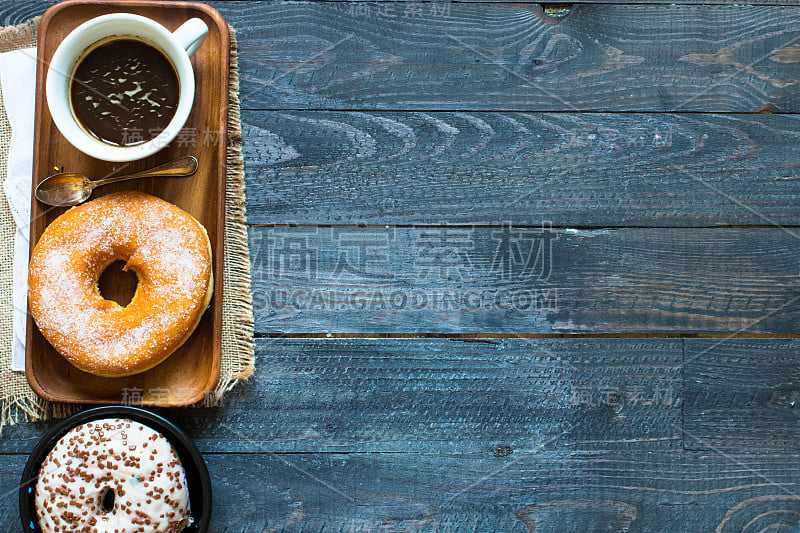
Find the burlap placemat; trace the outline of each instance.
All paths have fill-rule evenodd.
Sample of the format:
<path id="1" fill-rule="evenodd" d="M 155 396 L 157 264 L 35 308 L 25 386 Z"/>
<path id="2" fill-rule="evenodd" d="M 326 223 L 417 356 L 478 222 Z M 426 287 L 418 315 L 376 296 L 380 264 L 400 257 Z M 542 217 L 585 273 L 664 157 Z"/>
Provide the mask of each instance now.
<path id="1" fill-rule="evenodd" d="M 207 395 L 202 405 L 215 405 L 238 381 L 248 378 L 254 371 L 253 319 L 250 286 L 250 268 L 245 209 L 244 168 L 241 147 L 241 137 L 237 46 L 234 32 L 231 27 L 231 49 L 229 99 L 226 197 L 226 226 L 224 245 L 222 355 L 220 379 L 216 388 Z M 77 409 L 73 406 L 44 401 L 35 394 L 29 386 L 23 373 L 10 371 L 13 336 L 12 326 L 13 242 L 16 229 L 5 194 L 0 194 L 0 377 L 0 433 L 4 426 L 23 420 L 32 421 L 64 416 Z M 40 17 L 14 27 L 0 28 L 0 52 L 35 46 Z M 0 184 L 6 180 L 7 159 L 11 131 L 0 93 Z"/>

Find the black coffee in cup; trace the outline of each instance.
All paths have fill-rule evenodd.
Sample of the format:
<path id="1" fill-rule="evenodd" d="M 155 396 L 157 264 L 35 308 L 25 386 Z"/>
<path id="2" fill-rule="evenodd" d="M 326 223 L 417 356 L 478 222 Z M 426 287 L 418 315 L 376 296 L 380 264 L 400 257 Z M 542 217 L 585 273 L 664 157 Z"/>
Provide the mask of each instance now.
<path id="1" fill-rule="evenodd" d="M 70 96 L 72 110 L 78 122 L 91 134 L 106 143 L 118 146 L 130 146 L 144 143 L 156 137 L 170 122 L 176 111 L 180 89 L 178 77 L 169 59 L 158 49 L 144 42 L 130 38 L 115 38 L 90 50 L 79 63 L 71 79 Z"/>

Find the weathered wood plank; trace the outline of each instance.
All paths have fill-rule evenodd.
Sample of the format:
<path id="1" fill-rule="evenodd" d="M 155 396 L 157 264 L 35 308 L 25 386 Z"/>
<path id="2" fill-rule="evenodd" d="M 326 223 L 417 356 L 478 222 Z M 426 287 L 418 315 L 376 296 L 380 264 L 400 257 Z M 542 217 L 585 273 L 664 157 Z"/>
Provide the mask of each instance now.
<path id="1" fill-rule="evenodd" d="M 523 452 L 549 436 L 574 425 L 567 435 L 572 449 L 640 444 L 645 448 L 682 446 L 680 429 L 681 389 L 681 347 L 679 339 L 511 339 L 482 341 L 421 339 L 261 339 L 257 339 L 257 364 L 254 379 L 231 394 L 220 408 L 167 410 L 163 414 L 186 430 L 203 451 L 222 452 L 297 451 L 456 452 L 504 453 L 505 449 Z M 0 453 L 24 453 L 31 449 L 44 430 L 44 424 L 22 424 L 6 428 L 0 441 Z"/>
<path id="2" fill-rule="evenodd" d="M 53 0 L 9 1 L 8 0 L 0 2 L 0 26 L 13 26 L 25 22 L 29 19 L 43 14 L 46 9 L 57 2 Z"/>
<path id="3" fill-rule="evenodd" d="M 287 527 L 291 531 L 502 531 L 562 531 L 567 523 L 572 531 L 621 531 L 638 532 L 711 531 L 719 525 L 721 532 L 760 530 L 793 530 L 799 523 L 800 499 L 796 495 L 800 478 L 800 463 L 795 455 L 722 456 L 663 451 L 652 455 L 619 453 L 599 454 L 570 454 L 554 444 L 541 453 L 506 458 L 393 454 L 320 456 L 316 454 L 287 457 L 290 462 L 328 484 L 328 488 L 279 460 L 286 457 L 229 457 L 213 461 L 212 471 L 236 482 L 241 494 L 216 507 L 222 531 L 259 531 L 266 527 Z M 283 505 L 260 505 L 265 501 Z"/>
<path id="4" fill-rule="evenodd" d="M 672 5 L 740 5 L 739 0 L 682 0 L 678 2 L 671 0 L 637 0 L 633 3 L 629 0 L 581 0 L 574 2 L 546 2 L 535 4 L 521 0 L 459 0 L 459 2 L 491 2 L 514 3 L 528 3 L 534 6 L 541 6 L 545 13 L 557 19 L 569 13 L 570 7 L 585 4 L 657 5 L 667 4 Z M 799 0 L 757 0 L 746 3 L 747 5 L 760 6 L 800 6 Z M 314 0 L 312 1 L 345 2 L 355 1 L 362 2 L 370 2 L 374 4 L 398 2 L 420 2 L 420 0 Z M 431 0 L 435 1 L 453 1 L 451 0 Z M 220 2 L 229 0 L 216 0 Z"/>
<path id="5" fill-rule="evenodd" d="M 336 224 L 346 223 L 391 224 L 540 224 L 543 216 L 558 226 L 705 226 L 739 224 L 797 224 L 797 205 L 800 195 L 800 115 L 595 114 L 479 113 L 248 112 L 243 113 L 249 221 L 253 223 Z"/>
<path id="6" fill-rule="evenodd" d="M 800 404 L 800 341 L 793 339 L 687 339 L 685 372 L 687 401 L 684 407 L 686 446 L 694 449 L 749 450 L 800 450 Z"/>
<path id="7" fill-rule="evenodd" d="M 212 531 L 228 533 L 251 533 L 267 531 L 317 532 L 419 531 L 423 532 L 492 531 L 524 532 L 543 531 L 581 531 L 673 532 L 678 531 L 718 531 L 722 533 L 766 531 L 794 531 L 800 523 L 800 461 L 795 454 L 741 454 L 725 455 L 675 450 L 636 454 L 625 451 L 594 453 L 572 452 L 555 442 L 532 454 L 506 456 L 447 454 L 214 454 L 206 456 L 213 483 L 214 499 Z M 0 485 L 11 490 L 16 486 L 25 456 L 0 456 Z M 16 496 L 0 498 L 0 530 L 19 531 Z"/>
<path id="8" fill-rule="evenodd" d="M 629 111 L 753 111 L 767 107 L 788 113 L 800 111 L 800 88 L 797 73 L 800 7 L 710 6 L 580 5 L 558 25 L 545 22 L 525 4 L 417 3 L 381 4 L 393 10 L 384 16 L 370 3 L 274 3 L 226 2 L 215 5 L 239 32 L 243 107 L 253 109 L 518 110 L 553 111 L 598 110 Z"/>
<path id="9" fill-rule="evenodd" d="M 678 3 L 671 0 L 636 0 L 635 4 L 648 4 L 657 5 L 661 4 L 680 5 L 690 5 L 694 4 L 709 5 L 741 5 L 737 0 L 682 0 Z M 747 5 L 760 6 L 795 6 L 800 5 L 796 0 L 755 0 L 757 1 L 748 2 Z M 580 0 L 575 4 L 616 4 L 629 5 L 633 3 L 628 0 Z M 550 9 L 556 10 L 560 10 L 562 6 L 569 6 L 569 3 L 556 3 L 543 3 L 542 6 L 550 6 Z M 477 0 L 463 0 L 466 1 L 479 1 Z M 484 1 L 492 1 L 490 0 L 481 0 Z"/>
<path id="10" fill-rule="evenodd" d="M 572 332 L 631 333 L 688 333 L 731 332 L 792 334 L 800 332 L 797 266 L 800 256 L 796 234 L 776 228 L 675 229 L 557 230 L 542 227 L 427 227 L 252 227 L 250 232 L 256 331 L 263 333 L 568 333 Z"/>

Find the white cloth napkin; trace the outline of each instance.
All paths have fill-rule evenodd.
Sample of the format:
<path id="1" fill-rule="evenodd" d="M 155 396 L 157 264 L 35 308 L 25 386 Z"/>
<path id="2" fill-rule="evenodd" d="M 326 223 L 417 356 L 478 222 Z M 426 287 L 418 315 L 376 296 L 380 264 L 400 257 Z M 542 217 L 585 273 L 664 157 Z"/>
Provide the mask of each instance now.
<path id="1" fill-rule="evenodd" d="M 25 336 L 27 312 L 27 278 L 29 247 L 29 231 L 32 179 L 36 64 L 37 48 L 27 48 L 0 54 L 0 82 L 5 110 L 12 130 L 8 159 L 7 178 L 3 185 L 17 229 L 14 244 L 13 285 L 13 300 L 14 310 L 13 321 L 14 341 L 12 355 L 12 370 L 25 371 Z"/>

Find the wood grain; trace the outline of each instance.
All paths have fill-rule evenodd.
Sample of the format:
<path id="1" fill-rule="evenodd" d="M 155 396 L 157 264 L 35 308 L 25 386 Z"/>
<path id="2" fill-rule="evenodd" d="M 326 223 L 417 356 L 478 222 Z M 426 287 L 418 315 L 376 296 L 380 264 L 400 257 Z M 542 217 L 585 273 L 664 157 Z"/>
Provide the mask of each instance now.
<path id="1" fill-rule="evenodd" d="M 553 444 L 534 453 L 496 457 L 490 454 L 211 454 L 206 456 L 215 493 L 211 532 L 250 533 L 267 531 L 410 532 L 508 531 L 518 533 L 561 530 L 565 523 L 576 527 L 576 531 L 625 531 L 629 533 L 691 531 L 718 531 L 722 533 L 795 530 L 800 523 L 800 499 L 797 495 L 800 464 L 796 455 L 784 453 L 721 454 L 672 450 L 632 456 L 628 451 L 572 452 Z M 0 468 L 0 487 L 15 488 L 26 457 L 4 456 Z M 0 500 L 0 528 L 7 532 L 20 530 L 15 493 Z"/>
<path id="2" fill-rule="evenodd" d="M 643 449 L 681 447 L 681 345 L 679 339 L 511 339 L 478 341 L 421 339 L 411 342 L 401 339 L 261 339 L 257 339 L 256 373 L 253 380 L 230 395 L 218 409 L 165 410 L 161 412 L 187 432 L 203 452 L 328 451 L 354 451 L 426 453 L 459 452 L 504 453 L 505 448 L 525 452 L 552 433 L 574 426 L 568 437 L 572 449 L 612 448 L 640 443 Z M 22 424 L 5 429 L 0 444 L 0 453 L 26 453 L 41 434 L 41 426 Z"/>
<path id="3" fill-rule="evenodd" d="M 786 454 L 723 455 L 668 451 L 633 457 L 625 452 L 585 453 L 554 450 L 556 444 L 536 453 L 498 458 L 492 456 L 380 454 L 331 455 L 305 454 L 286 456 L 225 456 L 225 462 L 212 458 L 211 473 L 217 481 L 216 494 L 226 494 L 231 484 L 237 490 L 217 504 L 215 519 L 221 531 L 255 531 L 271 528 L 293 531 L 424 531 L 431 532 L 488 531 L 530 532 L 559 531 L 567 524 L 576 531 L 618 531 L 639 532 L 718 531 L 722 533 L 791 530 L 799 525 L 800 500 L 797 496 L 798 457 Z M 330 485 L 324 486 L 291 466 L 298 467 Z"/>
<path id="4" fill-rule="evenodd" d="M 34 0 L 22 2 L 5 0 L 0 3 L 0 24 L 3 26 L 14 26 L 25 22 L 34 17 L 42 15 L 46 9 L 57 2 L 50 0 Z"/>
<path id="5" fill-rule="evenodd" d="M 229 2 L 215 4 L 241 35 L 242 107 L 252 109 L 435 110 L 625 111 L 679 111 L 752 112 L 767 108 L 782 112 L 798 112 L 800 97 L 795 53 L 800 36 L 798 7 L 716 6 L 579 5 L 559 24 L 550 24 L 525 5 L 480 3 L 271 3 Z M 383 15 L 379 4 L 392 11 Z"/>
<path id="6" fill-rule="evenodd" d="M 794 402 L 798 345 L 795 339 L 723 339 L 729 332 L 798 335 L 797 249 L 797 116 L 749 114 L 759 109 L 798 113 L 798 7 L 613 5 L 588 0 L 558 21 L 546 18 L 535 4 L 379 2 L 214 2 L 239 33 L 248 201 L 258 344 L 256 375 L 217 408 L 160 410 L 189 432 L 206 455 L 215 489 L 213 532 L 296 531 L 721 531 L 796 530 L 800 525 L 800 476 Z M 337 333 L 491 333 L 722 334 L 720 339 L 641 338 L 285 339 L 283 335 Z M 8 426 L 0 440 L 0 488 L 14 491 L 28 451 L 50 423 Z M 526 254 L 544 220 L 555 224 L 550 264 Z M 48 3 L 0 3 L 0 17 L 16 23 Z M 0 530 L 19 530 L 15 496 L 0 497 Z M 556 288 L 557 309 L 533 308 L 524 295 Z M 425 298 L 423 306 L 409 304 L 409 297 Z"/>
<path id="7" fill-rule="evenodd" d="M 679 334 L 728 332 L 794 334 L 799 332 L 800 295 L 797 291 L 797 266 L 800 256 L 796 235 L 778 228 L 670 229 L 623 228 L 614 230 L 557 230 L 545 228 L 435 226 L 431 227 L 251 227 L 252 279 L 256 331 L 263 333 L 507 333 L 670 333 Z"/>
<path id="8" fill-rule="evenodd" d="M 800 375 L 797 370 L 800 359 L 800 343 L 795 339 L 752 340 L 748 339 L 686 339 L 686 403 L 684 407 L 686 446 L 694 449 L 709 450 L 796 450 L 800 447 L 798 417 L 800 406 Z"/>
<path id="9" fill-rule="evenodd" d="M 543 216 L 558 226 L 709 226 L 733 224 L 797 225 L 796 200 L 800 193 L 800 117 L 792 115 L 505 113 L 329 112 L 245 111 L 244 128 L 249 221 L 253 223 L 314 224 L 540 224 Z"/>

